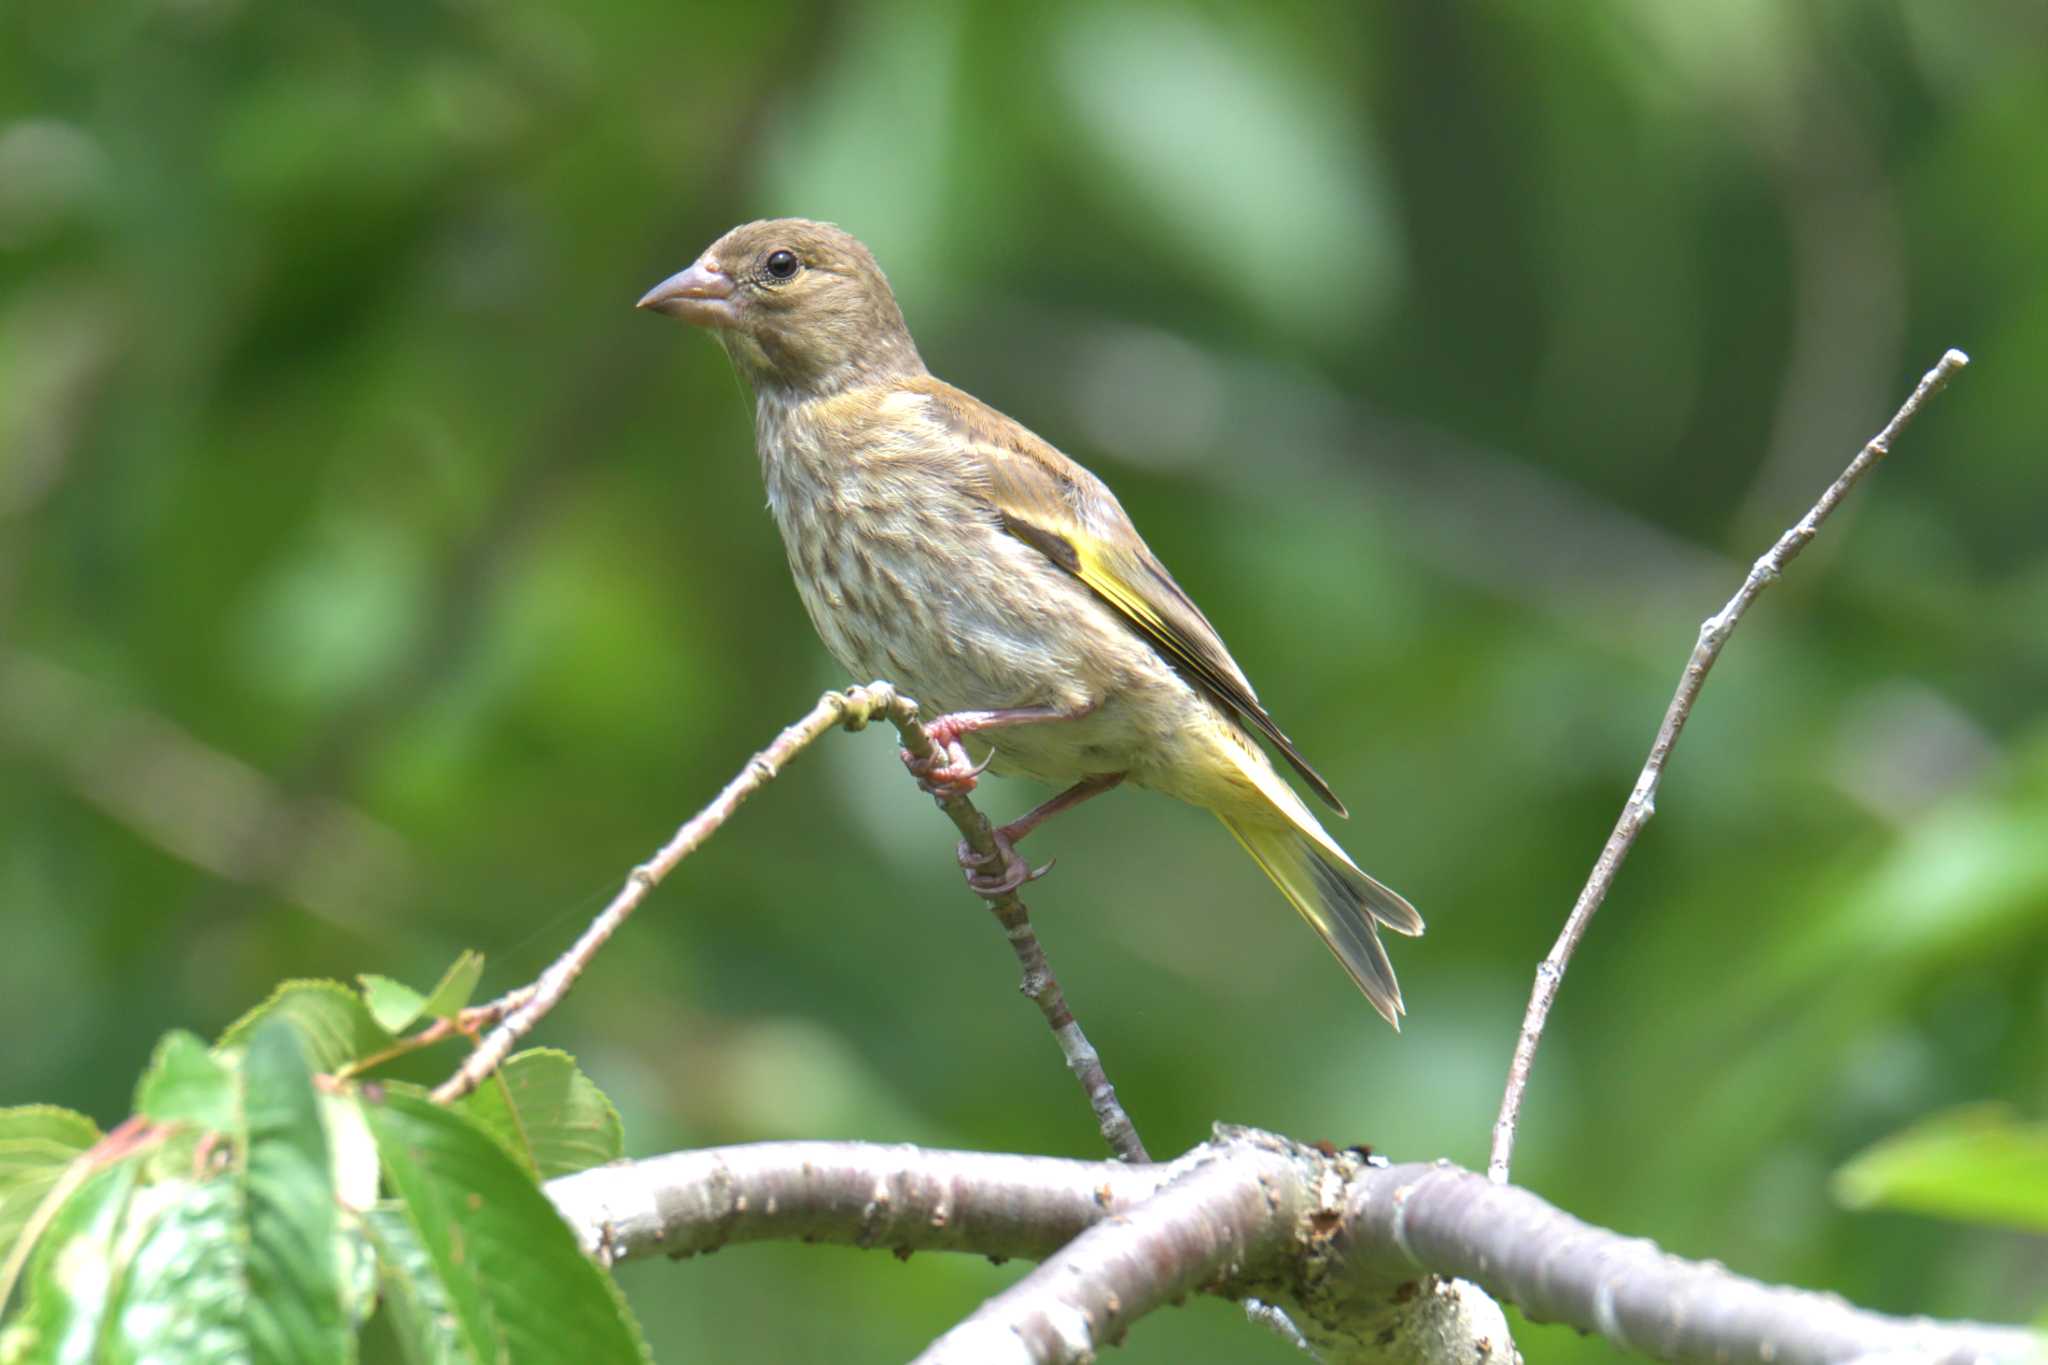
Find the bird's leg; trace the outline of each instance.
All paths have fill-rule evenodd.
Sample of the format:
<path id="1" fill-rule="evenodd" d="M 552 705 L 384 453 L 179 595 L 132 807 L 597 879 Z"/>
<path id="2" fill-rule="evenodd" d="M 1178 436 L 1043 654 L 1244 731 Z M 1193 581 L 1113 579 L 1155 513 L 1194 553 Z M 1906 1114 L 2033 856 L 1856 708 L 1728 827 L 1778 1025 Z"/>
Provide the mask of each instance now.
<path id="1" fill-rule="evenodd" d="M 941 715 L 924 726 L 934 748 L 929 758 L 920 759 L 904 749 L 900 757 L 925 791 L 939 799 L 966 795 L 974 789 L 980 772 L 994 756 L 978 765 L 971 761 L 960 741 L 963 735 L 1010 726 L 1077 719 L 1094 711 L 1099 703 L 1092 701 L 1077 707 L 1042 706 L 958 711 Z M 1010 893 L 1036 875 L 1015 852 L 1007 829 L 990 829 L 1002 862 L 1000 872 L 985 875 L 978 870 L 983 860 L 962 845 L 961 858 L 970 888 L 986 898 Z M 1020 822 L 1025 829 L 1095 792 L 1080 793 L 1079 788 L 1052 800 Z"/>
<path id="2" fill-rule="evenodd" d="M 1047 706 L 960 711 L 943 714 L 924 725 L 935 750 L 929 759 L 920 760 L 907 750 L 901 751 L 902 760 L 925 791 L 936 797 L 969 795 L 988 760 L 974 765 L 960 742 L 961 735 L 1025 724 L 1076 719 L 1091 713 L 1099 703 L 1091 702 L 1081 707 L 1064 709 Z"/>
<path id="3" fill-rule="evenodd" d="M 1119 785 L 1126 775 L 1118 772 L 1089 776 L 1034 808 L 1019 818 L 1000 827 L 996 832 L 1013 844 L 1019 841 L 1045 821 Z"/>
<path id="4" fill-rule="evenodd" d="M 1033 869 L 1015 854 L 1014 845 L 1046 820 L 1115 787 L 1124 780 L 1125 774 L 1120 772 L 1088 776 L 1017 819 L 990 831 L 1004 859 L 1004 871 L 992 878 L 978 872 L 981 859 L 963 839 L 955 852 L 970 888 L 983 895 L 998 895 L 1015 890 L 1024 883 L 1042 876 L 1052 868 L 1052 861 Z"/>

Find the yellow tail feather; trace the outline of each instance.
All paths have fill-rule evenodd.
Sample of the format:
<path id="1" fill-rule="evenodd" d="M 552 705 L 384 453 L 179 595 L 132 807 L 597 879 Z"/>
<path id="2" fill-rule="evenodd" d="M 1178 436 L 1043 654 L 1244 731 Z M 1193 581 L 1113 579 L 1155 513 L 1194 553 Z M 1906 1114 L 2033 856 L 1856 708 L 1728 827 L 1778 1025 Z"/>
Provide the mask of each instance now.
<path id="1" fill-rule="evenodd" d="M 1398 1030 L 1404 1006 L 1391 963 L 1377 933 L 1376 923 L 1410 936 L 1422 934 L 1424 921 L 1404 898 L 1357 867 L 1259 753 L 1248 748 L 1240 754 L 1230 746 L 1242 773 L 1265 799 L 1262 805 L 1215 813 L 1332 951 L 1376 1010 Z"/>

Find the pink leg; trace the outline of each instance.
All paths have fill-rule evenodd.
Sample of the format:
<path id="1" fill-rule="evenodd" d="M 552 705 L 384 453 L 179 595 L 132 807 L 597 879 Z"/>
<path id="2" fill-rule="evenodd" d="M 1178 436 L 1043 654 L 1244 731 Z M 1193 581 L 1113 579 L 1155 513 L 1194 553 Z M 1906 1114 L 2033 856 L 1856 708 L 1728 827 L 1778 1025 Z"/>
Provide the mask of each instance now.
<path id="1" fill-rule="evenodd" d="M 1047 820 L 1119 785 L 1125 779 L 1123 772 L 1093 775 L 1083 779 L 1064 791 L 1042 803 L 1024 815 L 1000 828 L 997 832 L 1014 844 Z"/>
<path id="2" fill-rule="evenodd" d="M 936 750 L 930 759 L 918 760 L 906 750 L 900 752 L 903 760 L 923 788 L 935 797 L 964 796 L 972 791 L 985 764 L 972 764 L 959 740 L 962 735 L 1023 724 L 1076 719 L 1095 710 L 1094 702 L 1080 709 L 1062 710 L 1051 707 L 1036 707 L 958 711 L 939 716 L 924 726 Z"/>
<path id="3" fill-rule="evenodd" d="M 991 876 L 979 873 L 980 859 L 963 839 L 955 853 L 971 889 L 985 896 L 1000 896 L 1044 875 L 1052 868 L 1052 861 L 1034 870 L 1015 854 L 1014 845 L 1043 822 L 1119 785 L 1124 779 L 1124 773 L 1090 775 L 1015 820 L 991 831 L 1004 863 L 1003 872 Z"/>

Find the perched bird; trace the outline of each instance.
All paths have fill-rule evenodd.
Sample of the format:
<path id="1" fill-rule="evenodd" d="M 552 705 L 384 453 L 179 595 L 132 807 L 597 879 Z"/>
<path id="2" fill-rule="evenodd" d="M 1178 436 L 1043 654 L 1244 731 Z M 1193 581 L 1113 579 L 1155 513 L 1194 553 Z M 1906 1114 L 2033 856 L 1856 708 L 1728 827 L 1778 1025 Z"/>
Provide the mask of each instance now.
<path id="1" fill-rule="evenodd" d="M 1377 1011 L 1396 1027 L 1405 1007 L 1375 923 L 1414 936 L 1424 924 L 1408 901 L 1356 867 L 1278 773 L 1256 740 L 1263 739 L 1340 815 L 1344 806 L 1268 714 L 1214 628 L 1153 554 L 1104 482 L 1007 416 L 929 374 L 880 267 L 864 244 L 830 224 L 788 218 L 737 226 L 637 304 L 710 329 L 756 396 L 757 443 L 768 499 L 803 603 L 831 655 L 858 679 L 887 678 L 921 702 L 942 758 L 919 773 L 933 792 L 970 789 L 980 764 L 1067 788 L 998 834 L 1007 867 L 994 891 L 1030 876 L 1010 846 L 1046 818 L 1127 780 L 1213 811 L 1335 954 Z"/>

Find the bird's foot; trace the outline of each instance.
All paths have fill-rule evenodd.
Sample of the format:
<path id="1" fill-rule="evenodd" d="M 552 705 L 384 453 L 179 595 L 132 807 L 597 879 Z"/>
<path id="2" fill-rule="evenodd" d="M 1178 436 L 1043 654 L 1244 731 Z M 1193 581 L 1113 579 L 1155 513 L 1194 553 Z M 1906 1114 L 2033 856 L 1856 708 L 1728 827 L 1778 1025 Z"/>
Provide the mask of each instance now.
<path id="1" fill-rule="evenodd" d="M 932 747 L 930 758 L 920 759 L 906 750 L 900 751 L 903 762 L 926 792 L 938 799 L 967 796 L 976 788 L 978 778 L 994 758 L 993 752 L 979 764 L 972 762 L 960 741 L 963 735 L 983 729 L 1015 722 L 1011 718 L 1025 713 L 1002 711 L 963 711 L 939 715 L 924 726 Z"/>
<path id="2" fill-rule="evenodd" d="M 933 732 L 933 750 L 928 757 L 920 758 L 906 749 L 899 750 L 900 758 L 923 790 L 937 799 L 966 796 L 976 788 L 979 776 L 993 758 L 993 754 L 978 764 L 973 762 L 955 736 L 949 732 L 942 736 Z"/>
<path id="3" fill-rule="evenodd" d="M 984 860 L 963 838 L 957 846 L 956 855 L 970 889 L 984 898 L 996 899 L 1014 892 L 1028 882 L 1041 878 L 1050 871 L 1053 865 L 1051 861 L 1035 869 L 1017 854 L 1011 839 L 1002 826 L 991 830 L 991 834 L 1002 861 L 1001 871 L 991 874 L 981 871 Z"/>
<path id="4" fill-rule="evenodd" d="M 964 796 L 974 789 L 976 777 L 987 767 L 988 759 L 977 765 L 970 762 L 959 741 L 964 735 L 1001 728 L 1051 721 L 1076 719 L 1094 711 L 1099 703 L 1092 701 L 1065 710 L 1043 706 L 954 711 L 939 715 L 923 726 L 935 752 L 930 760 L 918 760 L 906 752 L 903 761 L 929 793 L 942 799 L 957 795 Z"/>

